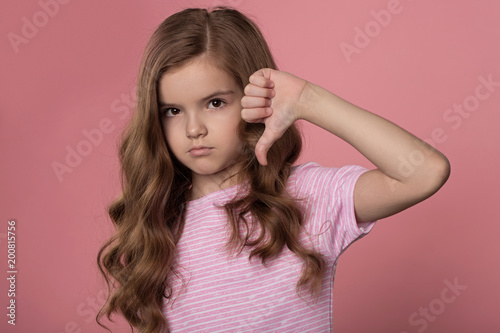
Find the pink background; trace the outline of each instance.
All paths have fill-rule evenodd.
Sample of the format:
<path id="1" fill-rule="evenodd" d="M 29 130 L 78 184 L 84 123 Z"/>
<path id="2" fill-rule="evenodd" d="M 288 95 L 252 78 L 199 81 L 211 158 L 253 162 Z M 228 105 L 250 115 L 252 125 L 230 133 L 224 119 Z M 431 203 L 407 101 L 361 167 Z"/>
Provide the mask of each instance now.
<path id="1" fill-rule="evenodd" d="M 54 0 L 4 1 L 0 13 L 1 43 L 0 136 L 1 158 L 0 237 L 2 260 L 0 332 L 102 332 L 93 319 L 103 300 L 103 285 L 95 263 L 99 245 L 112 233 L 106 207 L 119 192 L 119 167 L 117 160 L 116 141 L 130 114 L 135 81 L 144 46 L 156 26 L 169 15 L 188 6 L 230 4 L 254 17 L 266 36 L 280 68 L 322 86 L 353 103 L 387 118 L 423 139 L 433 139 L 433 132 L 442 132 L 433 144 L 451 160 L 452 172 L 448 183 L 432 198 L 397 215 L 380 221 L 370 235 L 350 247 L 339 261 L 334 290 L 334 320 L 336 332 L 499 332 L 500 324 L 499 218 L 494 207 L 498 207 L 500 120 L 500 86 L 479 90 L 483 99 L 474 107 L 474 96 L 481 76 L 500 83 L 500 3 L 496 1 L 428 1 L 394 0 L 362 1 L 266 1 L 262 0 L 166 1 L 69 1 L 48 17 L 42 6 Z M 362 155 L 336 137 L 316 127 L 303 124 L 306 146 L 300 162 L 312 160 L 329 167 L 353 164 L 373 167 Z M 7 324 L 7 220 L 17 221 L 16 327 Z M 89 153 L 58 178 L 52 166 L 54 162 L 64 164 L 68 150 L 78 148 Z M 443 118 L 454 104 L 467 103 L 473 110 L 451 121 Z M 389 7 L 393 10 L 390 21 L 381 26 L 373 14 Z M 465 286 L 451 302 L 446 280 Z M 101 137 L 90 144 L 84 133 L 100 128 Z M 15 48 L 9 40 L 9 32 L 27 39 Z M 340 48 L 347 44 L 360 47 L 348 58 Z M 127 332 L 128 326 L 119 318 L 113 332 Z M 354 35 L 367 27 L 370 38 L 364 41 Z M 37 32 L 22 27 L 33 22 L 39 25 Z M 418 313 L 428 308 L 429 318 Z"/>

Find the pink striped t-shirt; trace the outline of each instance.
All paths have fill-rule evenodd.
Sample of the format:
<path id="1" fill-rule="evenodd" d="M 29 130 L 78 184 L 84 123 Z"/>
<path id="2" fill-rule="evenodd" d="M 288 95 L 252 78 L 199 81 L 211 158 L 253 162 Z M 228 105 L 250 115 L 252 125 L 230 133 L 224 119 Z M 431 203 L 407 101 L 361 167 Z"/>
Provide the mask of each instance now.
<path id="1" fill-rule="evenodd" d="M 244 186 L 238 185 L 211 193 L 201 198 L 189 202 L 186 208 L 186 221 L 183 234 L 177 246 L 177 268 L 183 280 L 176 278 L 172 280 L 174 297 L 169 300 L 165 299 L 163 311 L 168 321 L 170 332 L 329 332 L 333 331 L 332 308 L 332 297 L 334 276 L 338 257 L 349 245 L 369 232 L 376 221 L 360 225 L 356 223 L 353 204 L 353 190 L 358 177 L 368 170 L 362 167 L 350 165 L 339 168 L 326 168 L 312 162 L 292 167 L 287 187 L 292 196 L 305 199 L 305 221 L 301 241 L 308 246 L 312 246 L 326 257 L 327 267 L 320 296 L 314 299 L 307 293 L 296 294 L 296 284 L 301 272 L 302 261 L 285 247 L 281 255 L 263 266 L 258 259 L 248 260 L 249 250 L 245 249 L 240 255 L 229 255 L 225 248 L 230 231 L 224 209 L 219 207 L 234 197 Z"/>

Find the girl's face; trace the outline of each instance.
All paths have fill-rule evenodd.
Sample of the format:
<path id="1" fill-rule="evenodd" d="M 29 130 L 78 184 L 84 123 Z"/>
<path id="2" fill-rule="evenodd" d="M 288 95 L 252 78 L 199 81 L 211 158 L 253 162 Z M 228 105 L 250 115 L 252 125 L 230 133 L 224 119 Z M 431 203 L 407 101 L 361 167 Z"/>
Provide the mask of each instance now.
<path id="1" fill-rule="evenodd" d="M 166 140 L 170 150 L 180 162 L 192 171 L 193 188 L 215 188 L 210 186 L 222 184 L 222 180 L 235 173 L 234 165 L 239 156 L 241 144 L 238 134 L 238 126 L 241 120 L 241 100 L 243 93 L 231 77 L 225 72 L 215 67 L 203 58 L 197 58 L 185 65 L 168 71 L 164 74 L 159 83 L 159 108 Z"/>

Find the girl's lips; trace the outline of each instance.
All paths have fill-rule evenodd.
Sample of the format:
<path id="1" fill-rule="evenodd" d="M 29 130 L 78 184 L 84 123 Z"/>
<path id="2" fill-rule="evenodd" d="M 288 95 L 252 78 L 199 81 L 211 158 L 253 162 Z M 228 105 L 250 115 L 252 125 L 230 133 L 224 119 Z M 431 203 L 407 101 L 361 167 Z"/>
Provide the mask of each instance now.
<path id="1" fill-rule="evenodd" d="M 200 147 L 196 148 L 193 148 L 189 150 L 189 154 L 194 157 L 203 156 L 210 154 L 210 153 L 213 148 L 209 147 Z"/>

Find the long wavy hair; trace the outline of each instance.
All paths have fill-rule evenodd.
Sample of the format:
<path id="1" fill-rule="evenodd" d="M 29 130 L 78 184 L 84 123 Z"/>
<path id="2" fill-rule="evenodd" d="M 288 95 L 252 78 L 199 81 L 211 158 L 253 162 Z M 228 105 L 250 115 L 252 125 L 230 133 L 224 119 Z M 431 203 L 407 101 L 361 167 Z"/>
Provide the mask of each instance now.
<path id="1" fill-rule="evenodd" d="M 267 44 L 256 24 L 236 10 L 226 7 L 217 7 L 211 11 L 204 9 L 186 9 L 170 16 L 158 26 L 147 44 L 140 66 L 137 88 L 137 110 L 123 133 L 119 154 L 121 165 L 122 194 L 108 206 L 108 212 L 117 232 L 103 245 L 98 254 L 97 263 L 108 287 L 108 299 L 96 316 L 97 323 L 108 330 L 99 320 L 104 316 L 108 318 L 115 312 L 122 314 L 133 329 L 146 333 L 168 331 L 168 323 L 161 309 L 166 298 L 172 298 L 171 277 L 179 275 L 175 266 L 176 245 L 181 237 L 184 224 L 185 205 L 191 197 L 191 171 L 177 160 L 168 148 L 161 123 L 158 102 L 158 85 L 163 74 L 201 56 L 205 56 L 215 65 L 229 74 L 243 91 L 251 74 L 262 68 L 278 69 Z M 294 125 L 290 127 L 268 152 L 268 166 L 261 166 L 254 155 L 255 144 L 265 129 L 262 123 L 247 123 L 242 120 L 238 131 L 244 147 L 238 165 L 238 179 L 248 181 L 248 192 L 243 197 L 239 196 L 224 206 L 232 230 L 227 246 L 232 249 L 250 248 L 250 259 L 257 256 L 263 263 L 280 255 L 285 246 L 303 260 L 302 272 L 297 284 L 297 290 L 305 288 L 313 294 L 320 289 L 324 266 L 323 257 L 312 249 L 308 249 L 298 241 L 303 222 L 303 211 L 298 200 L 288 195 L 286 188 L 292 165 L 298 158 L 302 145 L 300 133 Z M 245 218 L 249 214 L 255 218 L 258 228 Z"/>

